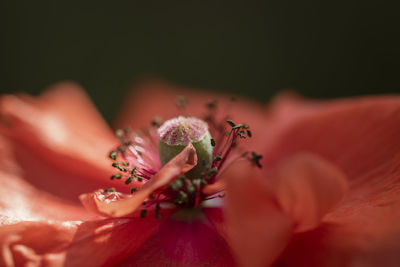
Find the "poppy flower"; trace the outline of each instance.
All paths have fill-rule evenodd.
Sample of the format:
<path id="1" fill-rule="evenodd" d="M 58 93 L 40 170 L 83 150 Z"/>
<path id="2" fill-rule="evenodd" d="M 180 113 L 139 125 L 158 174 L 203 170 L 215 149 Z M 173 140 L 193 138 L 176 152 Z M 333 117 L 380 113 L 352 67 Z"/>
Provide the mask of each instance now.
<path id="1" fill-rule="evenodd" d="M 275 100 L 267 110 L 251 102 L 236 102 L 226 114 L 231 114 L 235 121 L 246 123 L 229 125 L 244 131 L 249 124 L 256 137 L 246 140 L 246 149 L 262 151 L 263 158 L 254 152 L 249 156 L 252 161 L 236 161 L 220 172 L 212 184 L 201 187 L 201 194 L 214 196 L 222 190 L 227 189 L 226 217 L 219 208 L 203 208 L 201 212 L 174 211 L 168 207 L 158 206 L 157 199 L 171 200 L 175 206 L 196 205 L 196 198 L 177 198 L 177 191 L 172 188 L 179 175 L 190 171 L 203 156 L 193 153 L 194 147 L 187 146 L 163 167 L 154 155 L 156 151 L 151 143 L 151 131 L 136 137 L 129 132 L 118 132 L 118 142 L 85 95 L 74 84 L 63 83 L 46 92 L 38 98 L 7 96 L 3 97 L 1 105 L 2 123 L 1 158 L 2 192 L 0 199 L 1 214 L 0 241 L 2 245 L 1 264 L 7 266 L 30 264 L 34 266 L 101 266 L 118 264 L 122 266 L 233 266 L 236 262 L 243 266 L 266 266 L 274 264 L 278 266 L 390 266 L 398 262 L 398 189 L 397 154 L 399 143 L 396 138 L 400 129 L 395 123 L 399 115 L 399 100 L 393 97 L 374 97 L 326 102 L 302 101 L 292 97 L 282 97 Z M 180 91 L 164 84 L 154 83 L 145 85 L 126 102 L 116 123 L 116 129 L 128 125 L 133 129 L 147 128 L 156 114 L 168 118 L 175 118 L 179 115 L 171 102 L 174 95 L 185 94 L 190 103 L 184 112 L 200 118 L 204 104 L 214 99 L 224 103 L 224 96 L 212 96 Z M 124 150 L 136 146 L 138 154 L 124 157 Z M 88 213 L 77 201 L 79 194 L 84 205 L 95 213 Z M 116 170 L 120 171 L 111 179 L 105 179 L 104 175 Z M 122 193 L 127 187 L 134 188 L 132 196 Z M 114 187 L 116 192 L 95 190 Z M 115 160 L 113 170 L 106 155 Z M 237 152 L 238 158 L 243 158 L 243 153 Z M 102 220 L 98 214 L 110 217 Z M 214 167 L 214 157 L 209 167 Z M 149 183 L 142 183 L 149 176 Z M 264 165 L 261 170 L 255 165 Z"/>
<path id="2" fill-rule="evenodd" d="M 229 163 L 241 159 L 247 159 L 257 162 L 256 154 L 246 153 L 235 146 L 237 141 L 247 139 L 252 134 L 248 125 L 255 130 L 262 128 L 263 107 L 250 101 L 230 101 L 223 95 L 205 95 L 193 92 L 183 92 L 171 86 L 156 82 L 142 85 L 126 103 L 116 124 L 118 129 L 127 126 L 140 131 L 116 130 L 116 137 L 98 113 L 84 92 L 76 84 L 64 83 L 53 86 L 38 97 L 23 95 L 2 96 L 0 108 L 1 116 L 1 194 L 0 202 L 1 214 L 0 241 L 2 245 L 1 266 L 107 266 L 119 264 L 123 266 L 193 266 L 202 265 L 221 266 L 234 264 L 232 254 L 225 238 L 220 235 L 213 223 L 223 219 L 220 207 L 202 207 L 202 202 L 211 199 L 218 200 L 223 189 L 214 181 Z M 169 119 L 159 130 L 162 148 L 157 149 L 157 127 L 150 126 L 156 115 Z M 178 100 L 179 111 L 174 104 L 175 96 L 183 93 L 187 96 Z M 255 141 L 246 140 L 249 149 L 259 146 Z M 235 123 L 224 116 L 229 113 L 236 122 L 245 122 L 249 124 Z M 179 117 L 182 113 L 191 115 L 187 117 Z M 182 102 L 187 100 L 189 104 L 184 107 Z M 195 118 L 204 117 L 207 122 Z M 175 145 L 181 148 L 175 152 Z M 229 134 L 225 137 L 225 128 Z"/>

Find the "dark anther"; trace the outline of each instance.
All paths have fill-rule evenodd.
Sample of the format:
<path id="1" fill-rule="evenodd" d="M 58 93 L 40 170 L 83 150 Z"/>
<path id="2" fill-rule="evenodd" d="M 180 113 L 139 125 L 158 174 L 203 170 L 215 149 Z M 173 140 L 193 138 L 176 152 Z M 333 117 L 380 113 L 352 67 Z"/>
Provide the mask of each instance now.
<path id="1" fill-rule="evenodd" d="M 119 169 L 121 171 L 126 172 L 127 170 L 125 167 L 120 165 L 116 162 L 112 163 L 112 166 Z"/>
<path id="2" fill-rule="evenodd" d="M 151 123 L 152 126 L 155 127 L 160 127 L 162 125 L 163 121 L 161 117 L 157 116 L 156 116 Z"/>
<path id="3" fill-rule="evenodd" d="M 145 218 L 147 214 L 147 210 L 141 210 L 141 218 Z"/>
<path id="4" fill-rule="evenodd" d="M 216 143 L 214 139 L 212 137 L 211 140 L 211 144 L 214 148 L 216 144 Z"/>
<path id="5" fill-rule="evenodd" d="M 242 130 L 238 132 L 238 134 L 240 137 L 241 138 L 246 138 L 245 132 Z"/>
<path id="6" fill-rule="evenodd" d="M 252 157 L 252 161 L 255 163 L 258 168 L 262 168 L 262 166 L 260 162 L 260 160 L 261 160 L 263 156 L 261 155 L 256 154 L 255 152 L 251 152 Z"/>
<path id="7" fill-rule="evenodd" d="M 213 101 L 206 103 L 206 107 L 210 109 L 215 109 L 217 105 L 218 101 L 217 100 L 213 100 Z"/>
<path id="8" fill-rule="evenodd" d="M 109 155 L 109 156 L 112 160 L 116 160 L 117 155 L 117 151 L 111 151 Z"/>
<path id="9" fill-rule="evenodd" d="M 137 192 L 137 188 L 136 187 L 132 187 L 130 190 L 131 194 L 133 194 L 136 190 Z"/>
<path id="10" fill-rule="evenodd" d="M 252 137 L 252 132 L 249 130 L 247 130 L 247 133 L 248 137 Z"/>
<path id="11" fill-rule="evenodd" d="M 222 157 L 218 155 L 216 157 L 215 155 L 214 161 L 221 161 L 222 159 Z"/>
<path id="12" fill-rule="evenodd" d="M 130 176 L 126 179 L 125 184 L 127 185 L 131 183 L 133 179 L 133 178 L 134 177 Z"/>
<path id="13" fill-rule="evenodd" d="M 184 107 L 186 105 L 187 101 L 185 97 L 183 96 L 177 96 L 176 99 L 176 105 L 179 107 Z"/>
<path id="14" fill-rule="evenodd" d="M 104 189 L 104 191 L 102 192 L 107 193 L 115 192 L 115 188 L 107 188 L 109 189 Z"/>
<path id="15" fill-rule="evenodd" d="M 236 125 L 233 121 L 229 120 L 227 120 L 227 122 L 231 127 L 235 127 Z"/>
<path id="16" fill-rule="evenodd" d="M 121 179 L 121 174 L 115 174 L 110 177 L 112 179 L 116 178 L 114 179 Z"/>

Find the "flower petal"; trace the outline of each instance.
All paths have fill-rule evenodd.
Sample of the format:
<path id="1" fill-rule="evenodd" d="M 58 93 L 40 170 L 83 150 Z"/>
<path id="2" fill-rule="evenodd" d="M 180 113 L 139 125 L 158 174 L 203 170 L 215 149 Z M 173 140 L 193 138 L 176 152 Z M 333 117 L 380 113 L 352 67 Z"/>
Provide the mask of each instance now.
<path id="1" fill-rule="evenodd" d="M 134 219 L 111 219 L 98 221 L 76 222 L 26 222 L 0 227 L 0 243 L 2 244 L 0 258 L 0 265 L 5 267 L 18 266 L 80 266 L 84 263 L 85 266 L 110 266 L 114 265 L 133 253 L 157 230 L 161 223 L 157 218 L 150 216 L 146 218 Z"/>
<path id="2" fill-rule="evenodd" d="M 92 219 L 97 217 L 90 214 L 80 205 L 60 199 L 46 192 L 41 191 L 35 188 L 23 179 L 17 176 L 0 171 L 0 225 L 13 223 L 24 220 L 41 220 L 45 219 L 52 220 L 77 220 Z"/>
<path id="3" fill-rule="evenodd" d="M 347 189 L 347 182 L 343 173 L 330 163 L 315 155 L 307 153 L 300 153 L 285 161 L 278 171 L 276 176 L 272 181 L 272 189 L 281 208 L 287 214 L 295 221 L 295 231 L 300 232 L 312 229 L 319 225 L 321 218 L 340 202 Z"/>
<path id="4" fill-rule="evenodd" d="M 270 266 L 277 258 L 287 245 L 293 232 L 299 232 L 315 228 L 321 223 L 321 218 L 341 200 L 346 188 L 347 183 L 343 175 L 338 169 L 328 162 L 315 155 L 305 153 L 298 154 L 284 162 L 269 179 L 263 179 L 255 173 L 253 164 L 245 162 L 228 170 L 227 175 L 228 190 L 227 214 L 229 226 L 230 240 L 239 263 L 243 266 Z"/>
<path id="5" fill-rule="evenodd" d="M 281 210 L 274 200 L 274 196 L 261 178 L 254 174 L 253 167 L 250 163 L 245 162 L 228 169 L 226 173 L 230 178 L 228 179 L 226 213 L 228 225 L 229 240 L 239 266 L 270 266 L 277 258 L 286 246 L 292 234 L 293 220 Z"/>
<path id="6" fill-rule="evenodd" d="M 343 171 L 349 182 L 349 189 L 340 205 L 324 217 L 323 222 L 319 227 L 311 231 L 296 235 L 282 259 L 284 265 L 293 266 L 397 266 L 399 261 L 400 219 L 400 175 L 399 171 L 400 153 L 400 99 L 397 95 L 383 97 L 368 97 L 326 102 L 299 102 L 283 106 L 275 105 L 270 114 L 270 123 L 277 126 L 272 137 L 268 137 L 269 150 L 265 152 L 263 164 L 273 166 L 284 159 L 301 151 L 309 151 L 319 155 L 333 163 Z"/>
<path id="7" fill-rule="evenodd" d="M 182 215 L 182 213 L 189 212 L 195 212 L 197 211 L 180 210 L 177 214 L 173 214 L 147 242 L 135 253 L 125 261 L 117 266 L 172 266 L 176 267 L 199 266 L 234 266 L 234 261 L 231 252 L 227 243 L 210 224 L 204 215 Z"/>
<path id="8" fill-rule="evenodd" d="M 158 173 L 156 174 L 148 181 L 134 194 L 129 197 L 122 198 L 114 201 L 109 201 L 103 198 L 97 193 L 84 194 L 80 196 L 82 203 L 91 210 L 94 210 L 103 216 L 118 217 L 132 215 L 142 204 L 149 196 L 152 193 L 157 190 L 166 186 L 179 176 L 185 173 L 194 167 L 197 163 L 197 156 L 196 151 L 193 145 L 191 143 L 176 156 L 160 169 Z"/>
<path id="9" fill-rule="evenodd" d="M 225 217 L 222 209 L 220 208 L 203 208 L 203 211 L 205 215 L 206 215 L 208 219 L 213 225 L 217 231 L 223 238 L 229 242 L 228 238 L 228 232 Z"/>
<path id="10" fill-rule="evenodd" d="M 268 130 L 274 136 L 267 136 L 268 149 L 264 151 L 263 163 L 269 166 L 276 166 L 282 160 L 302 151 L 307 151 L 320 156 L 332 162 L 340 168 L 350 180 L 354 179 L 380 166 L 400 150 L 400 142 L 398 138 L 400 131 L 400 125 L 396 122 L 400 120 L 400 97 L 369 97 L 349 99 L 336 101 L 316 102 L 288 102 L 275 104 L 269 114 L 269 124 L 277 126 Z"/>
<path id="11" fill-rule="evenodd" d="M 65 200 L 38 189 L 21 177 L 21 171 L 15 161 L 10 145 L 5 137 L 0 135 L 0 221 L 0 225 L 14 223 L 23 220 L 41 220 L 45 219 L 60 220 L 92 219 L 96 217 L 87 213 L 83 207 L 75 202 L 71 203 Z"/>
<path id="12" fill-rule="evenodd" d="M 51 88 L 40 96 L 36 98 L 25 95 L 17 96 L 3 96 L 0 100 L 0 130 L 8 136 L 12 142 L 15 154 L 19 164 L 25 172 L 25 178 L 39 187 L 64 197 L 75 198 L 79 193 L 90 191 L 102 184 L 102 186 L 109 185 L 108 179 L 104 179 L 111 171 L 110 163 L 106 160 L 107 152 L 117 143 L 111 132 L 86 95 L 79 87 L 71 83 L 61 83 Z"/>

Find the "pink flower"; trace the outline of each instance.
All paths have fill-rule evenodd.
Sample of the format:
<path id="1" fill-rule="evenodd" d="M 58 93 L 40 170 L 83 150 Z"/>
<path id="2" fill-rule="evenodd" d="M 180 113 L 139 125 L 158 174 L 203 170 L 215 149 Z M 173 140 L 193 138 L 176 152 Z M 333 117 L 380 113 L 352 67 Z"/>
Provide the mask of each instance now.
<path id="1" fill-rule="evenodd" d="M 247 150 L 262 152 L 262 170 L 249 161 L 237 161 L 224 170 L 211 185 L 202 187 L 202 197 L 227 189 L 226 217 L 220 208 L 203 208 L 201 213 L 175 212 L 167 207 L 156 212 L 153 205 L 148 207 L 148 215 L 141 219 L 140 212 L 144 207 L 143 202 L 173 199 L 174 194 L 165 193 L 170 183 L 196 165 L 196 156 L 191 145 L 162 168 L 150 146 L 145 145 L 140 158 L 117 153 L 116 163 L 121 164 L 123 179 L 106 179 L 107 174 L 116 172 L 107 156 L 119 143 L 83 92 L 75 85 L 63 82 L 36 98 L 25 96 L 3 96 L 0 106 L 1 121 L 0 200 L 0 243 L 2 247 L 1 266 L 105 266 L 118 264 L 124 266 L 231 266 L 237 264 L 244 266 L 394 266 L 399 260 L 399 171 L 399 127 L 400 101 L 397 97 L 374 97 L 324 102 L 312 102 L 286 96 L 278 97 L 267 109 L 252 102 L 236 102 L 228 112 L 236 122 L 244 122 L 251 127 L 254 137 L 245 141 Z M 142 84 L 140 90 L 128 99 L 116 124 L 117 129 L 129 125 L 133 129 L 147 128 L 156 114 L 168 119 L 179 115 L 171 102 L 177 94 L 187 96 L 189 102 L 186 112 L 200 118 L 204 110 L 204 104 L 215 98 L 224 103 L 224 96 L 208 95 L 188 92 L 160 83 Z M 127 187 L 124 183 L 130 176 L 123 168 L 131 170 L 134 162 L 142 171 L 129 182 Z M 126 194 L 94 190 L 111 187 Z M 78 201 L 79 194 L 86 207 L 96 213 L 87 212 Z M 137 191 L 129 196 L 129 187 L 138 185 Z M 146 173 L 151 179 L 144 185 L 137 177 L 146 180 Z M 140 140 L 151 141 L 151 135 Z M 260 160 L 255 153 L 252 160 Z M 135 145 L 127 142 L 125 148 Z M 95 213 L 110 217 L 105 219 Z"/>

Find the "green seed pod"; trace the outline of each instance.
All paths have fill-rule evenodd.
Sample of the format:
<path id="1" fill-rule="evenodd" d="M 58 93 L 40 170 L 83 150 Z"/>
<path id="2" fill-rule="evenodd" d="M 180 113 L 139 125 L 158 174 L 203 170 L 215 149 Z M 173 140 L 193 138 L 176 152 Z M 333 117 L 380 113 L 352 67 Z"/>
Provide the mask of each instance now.
<path id="1" fill-rule="evenodd" d="M 201 178 L 203 174 L 205 174 L 210 167 L 212 162 L 213 148 L 211 140 L 212 140 L 211 136 L 209 132 L 207 123 L 199 119 L 191 117 L 183 117 L 181 116 L 167 121 L 157 130 L 160 138 L 158 146 L 159 155 L 162 165 L 164 165 L 183 150 L 188 144 L 192 143 L 196 150 L 198 160 L 198 164 L 191 170 L 185 176 L 191 179 Z"/>

